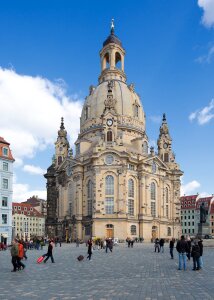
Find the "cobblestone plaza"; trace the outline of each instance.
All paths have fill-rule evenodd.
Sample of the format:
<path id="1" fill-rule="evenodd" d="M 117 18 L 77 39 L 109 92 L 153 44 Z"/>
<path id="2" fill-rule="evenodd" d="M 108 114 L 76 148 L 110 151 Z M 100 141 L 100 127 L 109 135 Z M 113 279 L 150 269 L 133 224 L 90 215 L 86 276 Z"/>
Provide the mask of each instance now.
<path id="1" fill-rule="evenodd" d="M 80 254 L 86 255 L 87 249 L 84 243 L 78 248 L 73 244 L 62 244 L 61 249 L 58 245 L 53 251 L 55 264 L 51 264 L 50 258 L 46 264 L 36 264 L 37 257 L 45 253 L 47 248 L 45 246 L 43 250 L 30 250 L 27 252 L 28 260 L 23 262 L 27 265 L 24 270 L 11 273 L 12 265 L 9 251 L 0 252 L 0 300 L 13 299 L 50 299 L 54 300 L 73 299 L 142 299 L 148 300 L 161 299 L 183 299 L 187 300 L 194 299 L 214 299 L 213 279 L 214 277 L 214 252 L 212 247 L 204 247 L 204 270 L 196 272 L 192 272 L 192 261 L 188 263 L 187 271 L 178 271 L 178 260 L 176 250 L 175 251 L 175 260 L 170 259 L 168 244 L 165 244 L 165 253 L 154 253 L 154 248 L 153 244 L 134 244 L 134 248 L 129 248 L 124 244 L 120 244 L 113 249 L 113 253 L 107 253 L 103 250 L 94 250 L 92 257 L 92 261 L 86 261 L 78 262 L 76 258 Z"/>

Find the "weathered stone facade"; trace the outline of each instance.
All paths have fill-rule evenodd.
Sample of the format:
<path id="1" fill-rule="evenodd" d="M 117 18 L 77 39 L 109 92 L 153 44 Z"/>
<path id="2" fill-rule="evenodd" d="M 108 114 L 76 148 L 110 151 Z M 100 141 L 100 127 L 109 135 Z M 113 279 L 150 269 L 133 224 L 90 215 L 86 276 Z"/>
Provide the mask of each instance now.
<path id="1" fill-rule="evenodd" d="M 154 147 L 148 148 L 148 139 L 145 127 L 145 115 L 139 95 L 135 91 L 133 84 L 127 85 L 124 69 L 124 63 L 125 51 L 120 40 L 115 36 L 113 26 L 110 35 L 104 43 L 100 52 L 101 64 L 101 72 L 98 87 L 91 86 L 83 107 L 80 122 L 80 133 L 76 142 L 75 158 L 69 146 L 63 120 L 59 131 L 56 145 L 55 160 L 45 176 L 47 180 L 48 202 L 47 208 L 49 224 L 51 220 L 61 228 L 61 235 L 66 237 L 86 239 L 90 236 L 103 237 L 117 237 L 121 239 L 141 237 L 147 240 L 156 237 L 170 238 L 179 236 L 181 232 L 179 208 L 180 186 L 180 178 L 182 174 L 172 151 L 172 141 L 164 113 L 157 144 L 159 153 L 154 153 Z"/>

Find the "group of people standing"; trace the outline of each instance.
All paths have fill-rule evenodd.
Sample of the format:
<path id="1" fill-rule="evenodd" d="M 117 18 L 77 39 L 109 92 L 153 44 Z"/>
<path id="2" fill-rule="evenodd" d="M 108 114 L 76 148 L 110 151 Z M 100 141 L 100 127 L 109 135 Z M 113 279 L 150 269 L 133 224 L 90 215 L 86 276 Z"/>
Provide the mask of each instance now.
<path id="1" fill-rule="evenodd" d="M 16 272 L 18 270 L 24 269 L 25 267 L 25 266 L 21 260 L 25 257 L 25 259 L 27 259 L 24 248 L 23 242 L 20 240 L 14 240 L 12 244 L 11 251 L 12 260 L 13 270 L 10 272 Z"/>
<path id="2" fill-rule="evenodd" d="M 203 242 L 202 240 L 197 238 L 193 240 L 192 240 L 188 237 L 186 240 L 183 234 L 178 242 L 177 241 L 176 249 L 179 255 L 179 265 L 178 270 L 182 270 L 182 265 L 184 270 L 185 270 L 187 269 L 186 264 L 187 257 L 189 261 L 192 256 L 193 262 L 193 269 L 191 270 L 196 271 L 201 270 L 203 265 L 202 261 L 203 249 Z"/>

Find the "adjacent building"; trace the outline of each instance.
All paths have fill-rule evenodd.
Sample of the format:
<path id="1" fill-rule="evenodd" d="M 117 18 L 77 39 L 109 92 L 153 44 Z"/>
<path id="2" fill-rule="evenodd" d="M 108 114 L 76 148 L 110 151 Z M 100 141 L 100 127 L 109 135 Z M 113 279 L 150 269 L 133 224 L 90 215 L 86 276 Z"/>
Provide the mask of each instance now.
<path id="1" fill-rule="evenodd" d="M 45 234 L 45 217 L 40 213 L 31 205 L 27 203 L 14 203 L 12 204 L 13 212 L 13 231 L 14 237 L 20 238 L 27 239 L 34 237 L 43 237 Z"/>
<path id="2" fill-rule="evenodd" d="M 214 235 L 214 200 L 212 200 L 210 206 L 209 214 L 210 218 L 210 233 L 213 237 Z"/>
<path id="3" fill-rule="evenodd" d="M 41 214 L 46 218 L 47 214 L 47 201 L 43 199 L 41 199 L 37 196 L 33 196 L 28 199 L 27 200 L 27 201 L 21 203 L 28 204 L 29 204 L 33 207 Z"/>
<path id="4" fill-rule="evenodd" d="M 124 61 L 125 57 L 125 50 L 121 42 L 114 32 L 114 27 L 112 23 L 110 35 L 106 39 L 100 52 L 101 70 L 97 86 L 90 86 L 88 95 L 83 106 L 80 121 L 80 132 L 75 143 L 75 157 L 69 145 L 63 118 L 55 145 L 55 157 L 45 176 L 47 180 L 47 230 L 49 235 L 59 235 L 66 237 L 85 239 L 94 236 L 102 238 L 111 237 L 117 237 L 121 239 L 140 237 L 149 240 L 158 237 L 168 238 L 179 237 L 181 232 L 180 219 L 180 178 L 183 173 L 176 161 L 172 146 L 172 141 L 165 113 L 162 120 L 157 143 L 157 154 L 150 145 L 146 130 L 146 121 L 144 109 L 139 95 L 135 90 L 134 84 L 127 84 Z"/>
<path id="5" fill-rule="evenodd" d="M 187 235 L 194 236 L 198 231 L 196 223 L 197 222 L 195 217 L 196 203 L 199 198 L 199 197 L 198 193 L 197 195 L 183 196 L 180 198 L 181 206 L 181 218 L 182 234 Z"/>
<path id="6" fill-rule="evenodd" d="M 13 165 L 14 159 L 10 148 L 10 144 L 2 137 L 0 137 L 0 243 L 11 244 L 12 236 L 12 204 L 13 184 Z"/>

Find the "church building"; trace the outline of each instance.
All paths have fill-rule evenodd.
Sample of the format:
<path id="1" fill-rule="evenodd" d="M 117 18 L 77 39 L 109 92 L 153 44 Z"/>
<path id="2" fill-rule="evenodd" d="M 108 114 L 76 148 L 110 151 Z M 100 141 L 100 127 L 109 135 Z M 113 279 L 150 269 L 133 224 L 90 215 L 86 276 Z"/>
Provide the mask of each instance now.
<path id="1" fill-rule="evenodd" d="M 83 106 L 80 121 L 80 132 L 75 143 L 75 156 L 69 144 L 63 118 L 55 145 L 55 154 L 52 164 L 44 175 L 47 180 L 47 214 L 46 229 L 49 236 L 59 236 L 66 238 L 87 240 L 90 236 L 102 238 L 113 237 L 123 240 L 127 238 L 143 238 L 149 241 L 155 238 L 177 238 L 181 235 L 180 216 L 180 178 L 183 173 L 176 162 L 172 147 L 172 142 L 165 114 L 164 113 L 157 143 L 157 154 L 149 144 L 148 137 L 146 133 L 146 123 L 144 110 L 139 96 L 136 92 L 133 84 L 127 84 L 124 66 L 125 51 L 121 42 L 114 32 L 114 25 L 112 22 L 110 34 L 104 42 L 100 52 L 101 70 L 97 86 L 90 86 L 89 93 Z"/>

